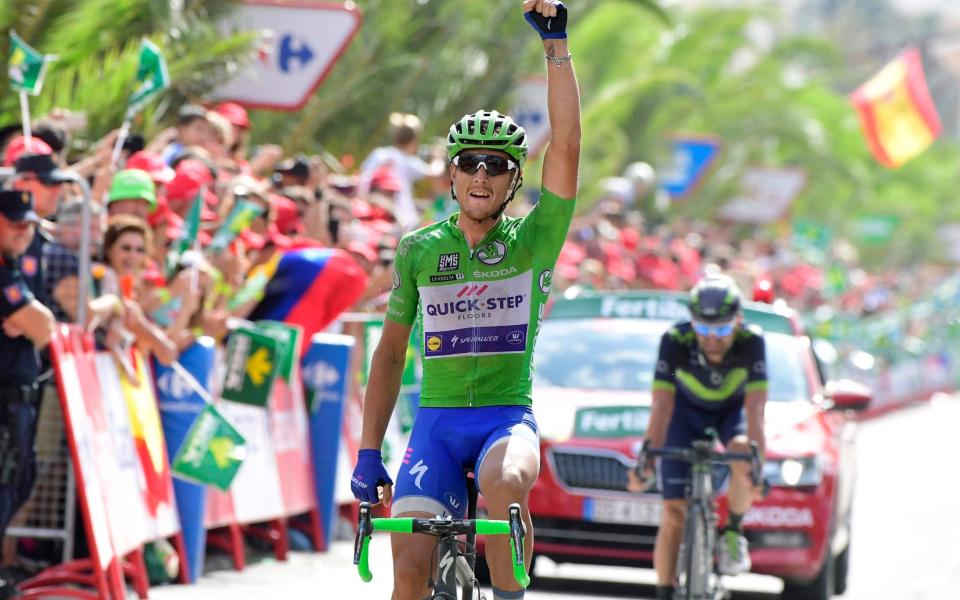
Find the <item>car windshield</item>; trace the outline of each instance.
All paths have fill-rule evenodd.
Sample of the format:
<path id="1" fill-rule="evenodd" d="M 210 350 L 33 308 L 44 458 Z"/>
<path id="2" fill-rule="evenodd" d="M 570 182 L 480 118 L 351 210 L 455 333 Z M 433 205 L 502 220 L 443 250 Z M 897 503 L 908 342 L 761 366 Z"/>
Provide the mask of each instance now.
<path id="1" fill-rule="evenodd" d="M 654 369 L 662 333 L 670 326 L 671 322 L 640 319 L 550 319 L 543 321 L 534 355 L 534 385 L 625 391 L 651 391 Z M 797 338 L 787 334 L 765 332 L 764 337 L 766 344 L 768 376 L 769 380 L 768 399 L 772 401 L 790 401 L 811 398 L 801 358 L 801 349 Z"/>

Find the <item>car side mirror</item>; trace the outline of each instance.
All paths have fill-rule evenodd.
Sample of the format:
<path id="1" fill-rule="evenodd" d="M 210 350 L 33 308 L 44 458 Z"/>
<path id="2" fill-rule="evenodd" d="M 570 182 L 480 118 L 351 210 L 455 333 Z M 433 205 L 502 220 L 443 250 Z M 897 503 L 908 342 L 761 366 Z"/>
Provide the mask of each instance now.
<path id="1" fill-rule="evenodd" d="M 863 410 L 868 406 L 872 398 L 872 390 L 868 387 L 858 382 L 848 379 L 832 380 L 827 383 L 825 391 L 825 397 L 830 400 L 832 404 L 831 408 L 835 410 Z"/>

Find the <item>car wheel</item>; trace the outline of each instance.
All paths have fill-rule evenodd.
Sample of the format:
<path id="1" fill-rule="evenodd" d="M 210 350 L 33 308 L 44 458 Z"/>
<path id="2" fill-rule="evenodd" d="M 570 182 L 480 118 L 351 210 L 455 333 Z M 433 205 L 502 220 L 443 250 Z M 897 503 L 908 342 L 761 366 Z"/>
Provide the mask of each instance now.
<path id="1" fill-rule="evenodd" d="M 849 557 L 850 547 L 849 543 L 844 549 L 834 560 L 834 593 L 841 596 L 847 590 L 847 580 L 849 568 Z"/>
<path id="2" fill-rule="evenodd" d="M 804 582 L 784 581 L 784 587 L 780 600 L 829 600 L 834 593 L 835 586 L 834 581 L 834 559 L 828 553 L 820 570 L 814 579 Z"/>

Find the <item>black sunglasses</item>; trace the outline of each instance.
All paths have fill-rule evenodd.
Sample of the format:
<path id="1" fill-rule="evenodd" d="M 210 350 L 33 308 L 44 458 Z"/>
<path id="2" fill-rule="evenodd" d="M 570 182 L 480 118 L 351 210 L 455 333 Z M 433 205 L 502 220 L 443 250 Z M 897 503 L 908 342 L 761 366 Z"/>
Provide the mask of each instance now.
<path id="1" fill-rule="evenodd" d="M 504 174 L 511 170 L 516 170 L 519 166 L 511 160 L 497 155 L 483 154 L 456 155 L 452 162 L 456 166 L 464 172 L 470 175 L 476 174 L 482 165 L 489 176 L 494 177 Z"/>

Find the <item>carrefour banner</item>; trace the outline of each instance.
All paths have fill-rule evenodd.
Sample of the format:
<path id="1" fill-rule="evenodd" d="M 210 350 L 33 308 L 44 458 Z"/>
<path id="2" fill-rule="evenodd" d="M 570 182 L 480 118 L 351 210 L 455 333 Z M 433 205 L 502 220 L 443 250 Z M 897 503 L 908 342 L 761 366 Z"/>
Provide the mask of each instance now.
<path id="1" fill-rule="evenodd" d="M 658 174 L 660 185 L 674 200 L 683 199 L 693 191 L 707 172 L 713 161 L 719 153 L 720 145 L 719 139 L 709 136 L 675 136 L 670 141 L 672 150 L 669 162 L 661 167 Z"/>
<path id="2" fill-rule="evenodd" d="M 314 473 L 315 491 L 322 528 L 324 550 L 328 548 L 335 522 L 337 504 L 334 500 L 338 477 L 338 460 L 345 403 L 348 391 L 348 371 L 355 340 L 352 336 L 323 333 L 314 334 L 303 360 L 303 373 L 304 385 L 311 410 L 309 421 L 312 462 Z"/>
<path id="3" fill-rule="evenodd" d="M 172 465 L 191 428 L 206 404 L 204 400 L 184 378 L 172 368 L 153 361 L 154 370 L 161 421 L 167 444 L 168 457 Z M 191 582 L 195 581 L 197 576 L 203 572 L 206 538 L 203 520 L 206 506 L 206 486 L 177 476 L 177 471 L 174 467 L 174 491 L 190 568 L 189 573 Z M 214 341 L 208 337 L 202 337 L 183 351 L 178 359 L 183 368 L 209 393 L 215 354 Z"/>

